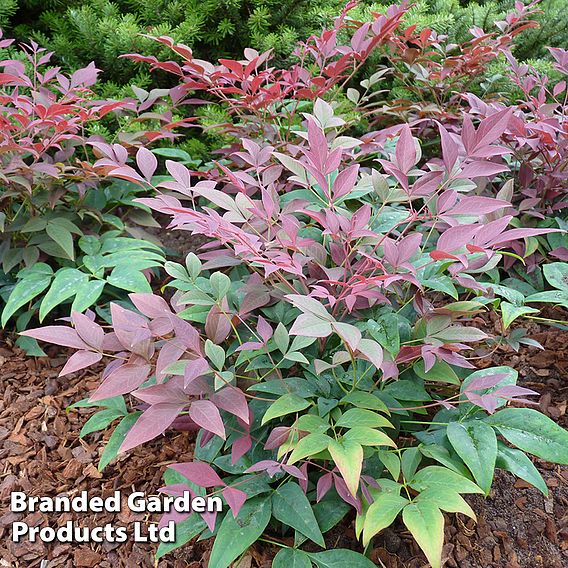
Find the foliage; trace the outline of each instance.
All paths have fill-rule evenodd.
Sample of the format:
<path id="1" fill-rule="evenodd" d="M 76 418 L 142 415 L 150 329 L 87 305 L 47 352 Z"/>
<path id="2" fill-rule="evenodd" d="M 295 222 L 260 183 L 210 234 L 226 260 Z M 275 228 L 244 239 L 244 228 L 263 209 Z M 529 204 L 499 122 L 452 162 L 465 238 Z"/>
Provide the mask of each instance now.
<path id="1" fill-rule="evenodd" d="M 312 0 L 305 2 L 264 0 L 251 2 L 242 0 L 208 0 L 204 2 L 193 0 L 145 0 L 134 2 L 127 0 L 105 0 L 60 2 L 46 8 L 45 3 L 34 0 L 14 0 L 14 7 L 5 11 L 11 17 L 14 33 L 22 39 L 30 37 L 54 50 L 65 65 L 78 69 L 93 59 L 103 69 L 108 91 L 112 96 L 119 93 L 118 87 L 133 81 L 140 87 L 152 86 L 152 78 L 133 64 L 118 59 L 123 53 L 140 52 L 162 55 L 167 52 L 141 34 L 168 35 L 197 49 L 200 56 L 213 58 L 241 53 L 246 46 L 264 50 L 274 49 L 280 57 L 288 57 L 298 39 L 320 31 L 323 26 L 329 23 L 343 5 L 339 0 Z"/>
<path id="2" fill-rule="evenodd" d="M 331 28 L 297 47 L 298 64 L 283 68 L 269 65 L 270 54 L 247 49 L 243 61 L 223 59 L 217 65 L 195 58 L 191 50 L 167 37 L 157 38 L 184 59 L 182 64 L 149 56 L 130 56 L 180 77 L 169 97 L 180 102 L 198 93 L 217 99 L 231 120 L 223 128 L 234 140 L 212 167 L 196 173 L 174 159 L 165 163 L 170 178 L 154 179 L 158 161 L 144 147 L 137 151 L 135 162 L 106 146 L 94 169 L 111 177 L 154 188 L 157 193 L 138 202 L 172 218 L 171 227 L 209 239 L 199 256 L 189 254 L 184 263 L 165 263 L 173 296 L 137 292 L 129 295 L 135 310 L 113 303 L 111 329 L 107 331 L 88 315 L 73 312 L 70 326 L 59 325 L 30 330 L 22 335 L 76 349 L 61 374 L 71 373 L 111 356 L 98 389 L 85 404 L 103 407 L 91 418 L 85 432 L 103 429 L 120 417 L 100 468 L 119 454 L 162 435 L 169 427 L 198 432 L 194 461 L 169 465 L 164 494 L 221 495 L 229 511 L 170 517 L 178 523 L 178 546 L 196 537 L 215 537 L 209 566 L 226 568 L 267 532 L 294 533 L 294 547 L 282 547 L 273 564 L 372 566 L 364 555 L 343 549 L 309 553 L 300 547 L 308 540 L 325 549 L 325 534 L 351 511 L 364 550 L 375 535 L 401 517 L 433 568 L 441 567 L 445 511 L 476 517 L 462 495 L 472 493 L 489 494 L 495 468 L 506 469 L 547 493 L 546 485 L 526 454 L 568 465 L 568 433 L 538 411 L 524 407 L 535 392 L 517 385 L 517 371 L 508 367 L 475 368 L 469 353 L 491 343 L 491 336 L 471 323 L 482 312 L 495 312 L 506 330 L 515 317 L 516 289 L 495 281 L 499 267 L 520 240 L 555 234 L 555 228 L 520 228 L 507 186 L 513 150 L 504 144 L 515 125 L 516 108 L 500 108 L 478 121 L 465 114 L 462 121 L 437 124 L 441 151 L 423 152 L 419 125 L 398 124 L 357 137 L 351 128 L 360 98 L 348 92 L 356 108 L 346 105 L 341 93 L 374 52 L 398 44 L 399 24 L 407 8 L 394 6 L 368 23 L 348 20 L 349 4 Z M 564 268 L 547 269 L 548 282 L 565 293 Z M 123 404 L 126 394 L 138 400 L 135 413 Z M 174 545 L 162 544 L 157 555 L 166 554 Z"/>
<path id="3" fill-rule="evenodd" d="M 140 123 L 145 117 L 143 104 L 127 99 L 119 101 L 98 99 L 91 89 L 99 73 L 93 64 L 70 75 L 63 75 L 57 67 L 49 67 L 51 54 L 33 42 L 15 50 L 11 40 L 0 40 L 0 47 L 7 58 L 0 61 L 0 231 L 1 295 L 6 304 L 2 312 L 2 327 L 13 315 L 19 314 L 17 329 L 24 329 L 39 309 L 40 321 L 60 304 L 74 297 L 73 310 L 83 311 L 98 301 L 104 291 L 105 297 L 120 298 L 120 290 L 149 292 L 150 288 L 144 273 L 163 263 L 163 254 L 156 244 L 128 237 L 126 221 L 144 224 L 154 223 L 145 208 L 133 201 L 142 189 L 128 182 L 104 182 L 91 166 L 100 148 L 113 149 L 98 136 L 88 136 L 88 130 L 114 112 L 129 113 L 138 133 L 126 132 L 118 138 L 131 145 L 171 136 L 172 125 L 166 117 L 154 118 L 144 125 L 157 128 L 141 132 Z M 117 145 L 116 151 L 127 156 L 127 149 Z M 126 257 L 132 261 L 120 267 Z"/>

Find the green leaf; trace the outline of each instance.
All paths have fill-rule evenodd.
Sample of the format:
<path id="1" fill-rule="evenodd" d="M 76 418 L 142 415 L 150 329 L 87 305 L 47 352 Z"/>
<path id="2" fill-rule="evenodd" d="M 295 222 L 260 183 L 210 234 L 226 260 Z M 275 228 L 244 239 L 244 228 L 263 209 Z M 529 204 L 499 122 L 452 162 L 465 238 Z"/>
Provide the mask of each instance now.
<path id="1" fill-rule="evenodd" d="M 437 361 L 428 372 L 425 371 L 424 362 L 421 358 L 413 367 L 414 372 L 421 378 L 427 381 L 451 383 L 449 384 L 460 385 L 461 383 L 460 379 L 450 365 L 444 361 Z"/>
<path id="2" fill-rule="evenodd" d="M 185 151 L 178 148 L 156 148 L 151 151 L 156 155 L 165 157 L 170 158 L 176 158 L 180 160 L 187 161 L 191 161 L 192 159 L 190 155 Z"/>
<path id="3" fill-rule="evenodd" d="M 438 462 L 459 474 L 466 476 L 470 474 L 467 469 L 460 460 L 451 455 L 449 451 L 445 447 L 435 444 L 429 444 L 427 445 L 420 445 L 419 449 L 423 455 Z"/>
<path id="4" fill-rule="evenodd" d="M 284 359 L 309 365 L 309 362 L 307 358 L 301 353 L 296 351 L 296 352 L 292 351 L 284 355 Z"/>
<path id="5" fill-rule="evenodd" d="M 177 522 L 175 526 L 175 542 L 161 542 L 158 546 L 156 554 L 156 559 L 159 559 L 170 552 L 186 544 L 208 527 L 202 517 L 196 513 L 192 513 L 190 517 L 180 522 Z"/>
<path id="6" fill-rule="evenodd" d="M 370 410 L 356 408 L 347 410 L 336 423 L 337 426 L 352 428 L 358 426 L 365 426 L 371 428 L 383 427 L 394 428 L 391 422 L 381 415 Z"/>
<path id="7" fill-rule="evenodd" d="M 87 255 L 96 255 L 99 251 L 101 247 L 101 243 L 98 237 L 94 235 L 86 235 L 79 238 L 78 245 L 82 252 Z"/>
<path id="8" fill-rule="evenodd" d="M 562 262 L 546 263 L 543 268 L 544 275 L 549 284 L 560 290 L 568 291 L 568 263 Z"/>
<path id="9" fill-rule="evenodd" d="M 221 272 L 214 272 L 210 278 L 210 282 L 211 288 L 216 300 L 220 300 L 225 297 L 231 286 L 231 281 L 228 276 Z"/>
<path id="10" fill-rule="evenodd" d="M 330 530 L 340 522 L 351 509 L 351 506 L 337 496 L 332 493 L 328 493 L 322 501 L 313 505 L 314 515 L 323 534 Z"/>
<path id="11" fill-rule="evenodd" d="M 384 348 L 394 356 L 397 355 L 400 349 L 400 338 L 397 315 L 391 314 L 387 314 L 382 316 L 381 316 L 376 320 L 368 320 L 367 325 L 370 335 Z"/>
<path id="12" fill-rule="evenodd" d="M 547 461 L 564 465 L 568 465 L 568 432 L 562 428 L 545 415 L 533 409 L 521 408 L 506 408 L 484 419 L 490 425 L 498 429 L 501 434 L 512 444 L 524 451 L 530 453 Z"/>
<path id="13" fill-rule="evenodd" d="M 348 488 L 352 495 L 355 496 L 358 490 L 363 460 L 363 449 L 360 444 L 343 439 L 337 441 L 332 439 L 328 446 L 328 449 Z"/>
<path id="14" fill-rule="evenodd" d="M 123 412 L 114 408 L 107 408 L 96 413 L 85 423 L 80 432 L 80 437 L 82 438 L 90 433 L 102 430 L 112 423 L 116 418 L 124 416 Z"/>
<path id="15" fill-rule="evenodd" d="M 73 237 L 71 232 L 65 227 L 53 221 L 49 221 L 45 229 L 48 236 L 60 246 L 70 260 L 74 260 L 75 257 L 74 252 Z"/>
<path id="16" fill-rule="evenodd" d="M 551 290 L 549 291 L 538 292 L 527 297 L 526 300 L 528 302 L 539 302 L 552 303 L 567 306 L 568 304 L 568 291 L 562 290 Z"/>
<path id="17" fill-rule="evenodd" d="M 420 492 L 433 487 L 451 490 L 461 493 L 483 493 L 483 490 L 470 480 L 447 468 L 433 465 L 425 467 L 417 472 L 412 480 L 409 484 L 413 489 Z"/>
<path id="18" fill-rule="evenodd" d="M 486 495 L 489 495 L 493 479 L 497 452 L 497 439 L 493 428 L 480 420 L 473 420 L 464 423 L 452 422 L 447 426 L 447 436 L 454 449 L 470 470 L 478 484 L 484 491 Z"/>
<path id="19" fill-rule="evenodd" d="M 15 344 L 25 352 L 27 356 L 32 357 L 43 357 L 48 356 L 39 345 L 37 341 L 33 338 L 26 336 L 19 336 L 15 343 Z"/>
<path id="20" fill-rule="evenodd" d="M 429 501 L 444 511 L 452 513 L 462 513 L 468 516 L 474 520 L 476 520 L 476 515 L 468 503 L 455 491 L 438 487 L 434 487 L 421 492 L 415 501 Z"/>
<path id="21" fill-rule="evenodd" d="M 421 280 L 422 285 L 436 291 L 444 293 L 456 299 L 457 300 L 459 296 L 458 292 L 452 281 L 450 277 L 445 275 L 440 275 L 435 277 Z"/>
<path id="22" fill-rule="evenodd" d="M 273 419 L 303 410 L 310 406 L 310 402 L 295 394 L 286 394 L 278 399 L 271 405 L 263 416 L 261 424 L 263 425 Z"/>
<path id="23" fill-rule="evenodd" d="M 38 263 L 33 268 L 21 270 L 18 274 L 19 281 L 13 289 L 3 310 L 1 320 L 2 327 L 4 327 L 9 318 L 19 309 L 45 290 L 49 285 L 51 281 L 53 273 L 50 267 L 42 263 Z"/>
<path id="24" fill-rule="evenodd" d="M 377 453 L 379 459 L 384 465 L 395 481 L 400 477 L 401 463 L 399 457 L 394 453 L 387 451 L 383 450 L 379 450 Z"/>
<path id="25" fill-rule="evenodd" d="M 105 285 L 105 281 L 101 280 L 91 280 L 84 283 L 78 290 L 71 307 L 71 312 L 77 311 L 82 313 L 88 308 L 95 304 L 101 295 Z"/>
<path id="26" fill-rule="evenodd" d="M 344 434 L 343 439 L 358 443 L 359 444 L 365 446 L 388 446 L 396 448 L 395 442 L 386 434 L 384 432 L 367 427 L 363 426 L 351 428 Z"/>
<path id="27" fill-rule="evenodd" d="M 236 519 L 229 511 L 223 519 L 214 542 L 209 561 L 209 568 L 228 568 L 230 564 L 252 545 L 262 534 L 271 519 L 271 499 L 266 496 L 259 496 L 245 502 Z"/>
<path id="28" fill-rule="evenodd" d="M 45 316 L 58 305 L 75 295 L 88 281 L 88 275 L 74 268 L 63 268 L 58 271 L 55 276 L 48 291 L 40 304 L 39 315 L 40 322 L 44 320 Z"/>
<path id="29" fill-rule="evenodd" d="M 311 506 L 305 494 L 296 482 L 289 482 L 280 487 L 273 493 L 272 502 L 272 513 L 274 517 L 284 524 L 297 530 L 320 546 L 325 547 L 325 542 L 317 522 Z"/>
<path id="30" fill-rule="evenodd" d="M 426 556 L 432 568 L 441 568 L 442 554 L 444 535 L 444 519 L 442 514 L 438 507 L 433 503 L 425 500 L 421 501 L 418 500 L 406 506 L 403 510 L 403 521 Z"/>
<path id="31" fill-rule="evenodd" d="M 410 479 L 415 475 L 416 471 L 422 460 L 422 455 L 417 447 L 411 447 L 406 449 L 402 452 L 401 461 L 402 473 L 405 479 Z"/>
<path id="32" fill-rule="evenodd" d="M 366 547 L 372 538 L 381 531 L 392 524 L 400 512 L 409 502 L 407 499 L 393 493 L 381 492 L 375 499 L 366 512 L 363 528 L 363 545 Z"/>
<path id="33" fill-rule="evenodd" d="M 311 568 L 312 566 L 309 555 L 303 551 L 291 548 L 282 548 L 275 556 L 272 562 L 272 568 Z"/>
<path id="34" fill-rule="evenodd" d="M 523 315 L 530 313 L 538 313 L 539 310 L 525 306 L 516 306 L 507 302 L 501 302 L 500 306 L 504 328 L 506 330 L 511 324 L 514 320 Z"/>
<path id="35" fill-rule="evenodd" d="M 316 553 L 308 553 L 312 561 L 316 564 L 318 568 L 376 568 L 372 562 L 362 554 L 346 549 L 334 549 Z"/>
<path id="36" fill-rule="evenodd" d="M 150 293 L 152 290 L 150 285 L 143 273 L 131 266 L 125 265 L 120 265 L 115 267 L 107 278 L 108 283 L 118 288 L 131 292 Z"/>
<path id="37" fill-rule="evenodd" d="M 525 453 L 516 449 L 510 448 L 500 441 L 498 443 L 498 451 L 496 463 L 496 467 L 503 469 L 510 472 L 520 478 L 526 481 L 538 489 L 546 496 L 548 496 L 548 488 L 540 473 Z"/>
<path id="38" fill-rule="evenodd" d="M 312 433 L 300 439 L 289 458 L 288 463 L 290 465 L 306 457 L 313 456 L 319 453 L 327 448 L 331 438 L 325 434 L 319 433 Z"/>
<path id="39" fill-rule="evenodd" d="M 211 340 L 207 339 L 205 343 L 205 353 L 210 360 L 220 372 L 223 368 L 224 364 L 226 355 L 224 350 L 221 346 L 214 344 Z"/>
<path id="40" fill-rule="evenodd" d="M 273 338 L 276 345 L 282 354 L 286 353 L 288 349 L 290 339 L 286 327 L 280 322 L 279 322 L 274 332 Z"/>
<path id="41" fill-rule="evenodd" d="M 137 411 L 124 417 L 114 430 L 105 447 L 98 466 L 98 472 L 103 471 L 106 466 L 118 455 L 118 451 L 124 440 L 127 434 L 143 412 Z"/>
<path id="42" fill-rule="evenodd" d="M 343 404 L 347 403 L 360 408 L 379 411 L 384 413 L 390 415 L 388 408 L 382 400 L 376 396 L 370 393 L 362 391 L 355 391 L 348 394 L 339 401 Z"/>

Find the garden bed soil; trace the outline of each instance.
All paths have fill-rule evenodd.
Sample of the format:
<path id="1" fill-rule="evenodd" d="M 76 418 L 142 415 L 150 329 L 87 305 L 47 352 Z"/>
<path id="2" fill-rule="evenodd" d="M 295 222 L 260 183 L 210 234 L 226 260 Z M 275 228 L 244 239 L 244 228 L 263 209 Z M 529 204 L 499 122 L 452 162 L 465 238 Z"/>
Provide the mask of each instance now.
<path id="1" fill-rule="evenodd" d="M 168 463 L 191 460 L 194 439 L 190 433 L 169 433 L 167 437 L 145 445 L 109 467 L 101 474 L 96 469 L 103 446 L 103 434 L 94 434 L 80 441 L 79 430 L 93 410 L 65 411 L 68 405 L 86 396 L 98 383 L 98 375 L 91 370 L 61 378 L 56 377 L 65 360 L 65 352 L 49 349 L 47 358 L 31 359 L 5 341 L 0 347 L 0 513 L 0 567 L 85 568 L 198 568 L 206 566 L 211 542 L 202 542 L 186 546 L 156 563 L 153 557 L 155 545 L 129 542 L 122 544 L 11 543 L 11 524 L 20 519 L 33 526 L 61 526 L 70 518 L 80 526 L 99 526 L 110 523 L 116 526 L 129 526 L 135 520 L 150 522 L 158 519 L 130 513 L 124 506 L 121 513 L 88 514 L 82 513 L 45 514 L 32 513 L 25 517 L 9 511 L 9 492 L 18 490 L 33 495 L 75 494 L 87 489 L 90 496 L 108 496 L 118 489 L 126 495 L 135 490 L 154 495 L 161 484 L 161 476 Z M 445 555 L 446 566 L 460 568 L 562 568 L 568 566 L 568 467 L 554 466 L 536 460 L 550 490 L 547 500 L 535 489 L 505 473 L 498 473 L 489 498 L 468 498 L 478 516 L 477 524 L 462 516 L 447 515 Z M 531 336 L 544 344 L 545 351 L 524 348 L 519 355 L 510 350 L 500 350 L 490 358 L 481 358 L 478 365 L 511 364 L 520 371 L 520 383 L 540 392 L 539 409 L 567 428 L 568 383 L 565 378 L 568 368 L 568 348 L 565 331 L 531 325 Z M 397 525 L 376 537 L 372 558 L 377 565 L 389 568 L 421 568 L 428 565 L 402 524 Z M 349 518 L 326 537 L 328 546 L 359 549 L 353 530 L 353 520 Z M 240 568 L 270 567 L 275 550 L 255 545 L 240 564 Z"/>

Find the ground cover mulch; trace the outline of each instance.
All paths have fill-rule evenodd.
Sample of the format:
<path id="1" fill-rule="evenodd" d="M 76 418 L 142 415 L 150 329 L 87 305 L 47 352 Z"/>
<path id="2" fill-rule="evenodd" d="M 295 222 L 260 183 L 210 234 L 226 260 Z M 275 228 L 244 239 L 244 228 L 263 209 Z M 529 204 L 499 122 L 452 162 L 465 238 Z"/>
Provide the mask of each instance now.
<path id="1" fill-rule="evenodd" d="M 56 377 L 65 361 L 65 353 L 54 348 L 48 349 L 49 358 L 32 359 L 0 338 L 0 567 L 53 568 L 57 567 L 114 568 L 124 567 L 195 568 L 206 566 L 211 542 L 193 543 L 155 563 L 153 556 L 155 545 L 129 542 L 122 544 L 103 543 L 75 544 L 11 543 L 11 524 L 20 519 L 33 526 L 63 526 L 70 518 L 80 526 L 101 526 L 107 523 L 127 527 L 135 520 L 149 522 L 158 519 L 130 513 L 124 506 L 121 513 L 31 513 L 26 517 L 9 511 L 10 491 L 24 491 L 29 495 L 77 494 L 87 489 L 90 496 L 108 496 L 118 489 L 126 495 L 135 490 L 151 495 L 161 486 L 161 476 L 167 464 L 192 459 L 193 439 L 190 433 L 168 433 L 167 437 L 145 445 L 100 473 L 96 469 L 106 435 L 94 434 L 80 441 L 79 430 L 93 410 L 65 411 L 68 405 L 88 395 L 98 385 L 98 374 L 88 371 L 62 378 Z M 447 516 L 445 556 L 446 566 L 461 568 L 560 568 L 568 567 L 568 468 L 537 462 L 550 490 L 547 500 L 535 489 L 505 473 L 498 473 L 489 499 L 468 498 L 478 516 L 477 524 L 465 517 Z M 509 363 L 520 370 L 520 383 L 540 392 L 539 409 L 567 428 L 568 382 L 565 377 L 568 369 L 568 345 L 566 332 L 532 324 L 529 334 L 544 345 L 545 351 L 524 348 L 520 355 L 508 348 L 478 360 L 479 367 Z M 422 568 L 426 562 L 403 525 L 396 525 L 376 538 L 372 558 L 377 565 L 389 568 Z M 354 535 L 352 518 L 348 518 L 341 526 L 331 532 L 326 539 L 328 546 L 358 548 Z M 241 563 L 240 568 L 269 567 L 275 550 L 256 545 Z"/>

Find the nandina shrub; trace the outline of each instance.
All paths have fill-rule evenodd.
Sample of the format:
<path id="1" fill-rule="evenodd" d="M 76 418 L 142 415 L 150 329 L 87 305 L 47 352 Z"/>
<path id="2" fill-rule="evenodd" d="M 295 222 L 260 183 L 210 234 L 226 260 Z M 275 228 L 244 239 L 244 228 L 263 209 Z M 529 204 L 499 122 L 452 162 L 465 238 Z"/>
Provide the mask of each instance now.
<path id="1" fill-rule="evenodd" d="M 90 135 L 89 131 L 113 113 L 120 112 L 124 131 L 118 133 L 119 140 L 131 146 L 174 135 L 170 131 L 179 124 L 171 122 L 171 115 L 146 112 L 156 98 L 155 93 L 146 93 L 140 102 L 128 99 L 117 101 L 98 100 L 92 88 L 99 72 L 93 64 L 70 75 L 62 74 L 58 68 L 49 66 L 51 55 L 35 43 L 14 47 L 11 40 L 1 40 L 0 83 L 0 294 L 6 303 L 2 311 L 2 328 L 14 316 L 18 316 L 17 329 L 23 329 L 38 312 L 41 320 L 60 304 L 73 302 L 73 309 L 81 312 L 100 300 L 102 294 L 118 299 L 126 291 L 151 291 L 148 281 L 152 269 L 163 263 L 163 255 L 159 247 L 142 239 L 129 238 L 125 221 L 147 223 L 149 214 L 132 200 L 146 190 L 128 182 L 104 180 L 92 167 L 92 163 L 105 152 L 117 152 L 118 156 L 128 156 L 127 148 L 106 144 L 100 136 Z"/>
<path id="2" fill-rule="evenodd" d="M 445 511 L 476 517 L 462 494 L 489 494 L 495 468 L 506 469 L 547 493 L 547 486 L 526 453 L 554 462 L 568 464 L 568 433 L 535 409 L 520 407 L 534 391 L 516 385 L 517 371 L 505 366 L 475 370 L 473 352 L 492 338 L 474 325 L 476 316 L 499 305 L 482 274 L 498 265 L 514 241 L 544 232 L 538 229 L 510 228 L 509 201 L 463 194 L 458 189 L 508 170 L 504 158 L 509 152 L 497 142 L 510 123 L 509 109 L 483 120 L 476 130 L 467 119 L 460 137 L 465 154 L 441 126 L 442 155 L 425 161 L 408 125 L 396 130 L 391 153 L 386 150 L 378 162 L 361 166 L 367 154 L 363 141 L 338 135 L 344 120 L 319 98 L 304 116 L 293 143 L 274 146 L 242 137 L 242 147 L 220 164 L 225 178 L 214 172 L 199 181 L 183 164 L 167 161 L 171 179 L 156 186 L 157 197 L 143 199 L 143 204 L 172 217 L 171 227 L 210 239 L 200 255 L 188 254 L 185 264 L 167 263 L 171 301 L 154 294 L 131 294 L 136 311 L 112 304 L 112 327 L 107 331 L 87 316 L 74 312 L 70 326 L 52 326 L 29 331 L 24 335 L 77 349 L 61 373 L 71 373 L 111 356 L 97 391 L 83 405 L 104 407 L 85 424 L 84 433 L 101 429 L 120 418 L 102 457 L 101 469 L 117 454 L 161 436 L 169 427 L 198 432 L 194 461 L 168 466 L 164 494 L 221 494 L 229 509 L 220 514 L 165 515 L 162 521 L 176 520 L 180 537 L 175 544 L 160 544 L 159 556 L 199 535 L 215 537 L 209 567 L 226 568 L 257 540 L 294 533 L 294 546 L 282 545 L 273 565 L 293 562 L 305 565 L 374 566 L 363 554 L 350 550 L 303 551 L 307 539 L 325 550 L 325 534 L 348 514 L 355 516 L 355 529 L 363 553 L 374 536 L 400 516 L 433 567 L 441 566 Z M 134 166 L 123 161 L 105 162 L 109 175 L 149 184 L 157 164 L 141 149 Z"/>

